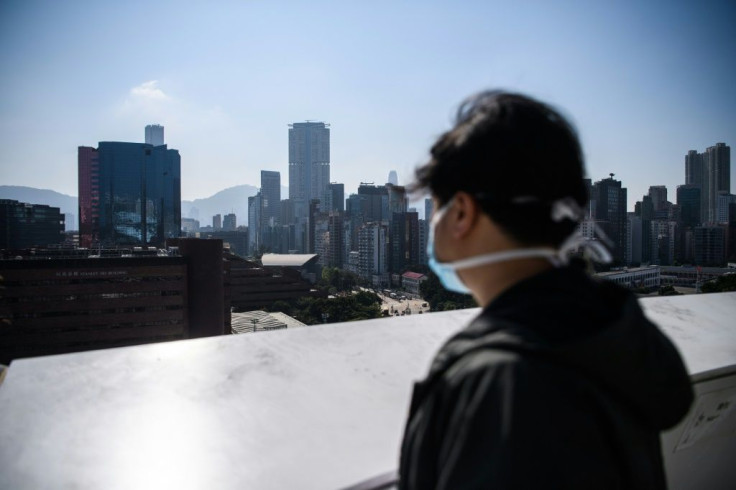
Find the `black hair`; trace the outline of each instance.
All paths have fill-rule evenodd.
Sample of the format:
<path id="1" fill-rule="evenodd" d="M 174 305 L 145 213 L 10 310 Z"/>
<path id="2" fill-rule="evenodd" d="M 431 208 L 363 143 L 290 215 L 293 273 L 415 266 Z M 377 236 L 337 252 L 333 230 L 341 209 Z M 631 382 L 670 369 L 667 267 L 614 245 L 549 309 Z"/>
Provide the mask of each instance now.
<path id="1" fill-rule="evenodd" d="M 558 111 L 543 103 L 523 95 L 499 91 L 486 91 L 469 98 L 460 105 L 453 128 L 439 137 L 431 149 L 431 160 L 415 170 L 416 181 L 409 187 L 412 192 L 427 190 L 442 204 L 446 204 L 458 191 L 466 192 L 476 199 L 484 212 L 513 238 L 524 245 L 548 244 L 558 246 L 574 231 L 578 221 L 571 219 L 555 221 L 551 218 L 552 205 L 558 200 L 570 197 L 581 209 L 585 207 L 588 198 L 584 178 L 584 166 L 581 148 L 575 129 Z"/>

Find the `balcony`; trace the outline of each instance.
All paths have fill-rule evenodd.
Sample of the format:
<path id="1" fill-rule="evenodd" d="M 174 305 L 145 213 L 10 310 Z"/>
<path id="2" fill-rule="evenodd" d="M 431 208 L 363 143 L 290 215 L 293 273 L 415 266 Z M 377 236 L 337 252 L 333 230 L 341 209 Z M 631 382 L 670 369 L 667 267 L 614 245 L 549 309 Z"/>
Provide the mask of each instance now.
<path id="1" fill-rule="evenodd" d="M 478 313 L 476 309 L 422 315 L 199 339 L 13 361 L 0 391 L 0 488 L 59 488 L 96 489 L 165 488 L 340 489 L 395 470 L 413 380 L 424 376 L 431 358 L 441 343 Z M 691 412 L 678 427 L 662 435 L 663 447 L 670 489 L 725 488 L 736 481 L 736 409 L 736 293 L 643 299 L 644 310 L 674 340 L 685 358 L 697 395 Z"/>

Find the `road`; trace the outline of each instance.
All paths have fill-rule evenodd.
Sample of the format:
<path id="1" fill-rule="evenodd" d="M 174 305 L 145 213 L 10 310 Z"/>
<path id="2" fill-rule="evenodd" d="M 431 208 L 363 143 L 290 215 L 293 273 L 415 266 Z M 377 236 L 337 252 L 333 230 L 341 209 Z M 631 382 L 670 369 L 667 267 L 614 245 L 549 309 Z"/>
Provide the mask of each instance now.
<path id="1" fill-rule="evenodd" d="M 431 311 L 425 300 L 421 299 L 406 299 L 404 300 L 391 298 L 382 292 L 377 293 L 382 300 L 381 310 L 388 310 L 389 314 L 397 316 L 405 315 L 409 312 L 409 314 L 422 314 Z"/>

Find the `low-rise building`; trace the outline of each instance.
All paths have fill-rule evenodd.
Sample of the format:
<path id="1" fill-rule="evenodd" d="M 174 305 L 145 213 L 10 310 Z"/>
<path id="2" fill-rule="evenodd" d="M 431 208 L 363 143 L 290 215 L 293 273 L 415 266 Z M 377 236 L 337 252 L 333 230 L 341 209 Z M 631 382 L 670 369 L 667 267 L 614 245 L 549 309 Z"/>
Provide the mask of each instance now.
<path id="1" fill-rule="evenodd" d="M 420 295 L 420 284 L 425 281 L 429 278 L 424 274 L 409 271 L 402 274 L 402 285 L 405 290 L 411 294 L 416 295 Z"/>
<path id="2" fill-rule="evenodd" d="M 647 267 L 629 268 L 624 268 L 619 270 L 597 273 L 596 277 L 613 282 L 622 286 L 632 289 L 637 289 L 641 288 L 648 289 L 655 289 L 660 287 L 661 283 L 661 268 L 658 266 L 645 266 Z"/>

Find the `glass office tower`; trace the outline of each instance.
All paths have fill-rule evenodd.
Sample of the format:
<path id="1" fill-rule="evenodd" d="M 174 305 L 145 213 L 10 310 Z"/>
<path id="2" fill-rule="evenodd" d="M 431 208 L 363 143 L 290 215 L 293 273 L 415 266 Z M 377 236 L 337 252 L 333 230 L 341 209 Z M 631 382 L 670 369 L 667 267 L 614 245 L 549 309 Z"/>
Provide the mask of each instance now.
<path id="1" fill-rule="evenodd" d="M 166 239 L 180 236 L 181 223 L 181 201 L 180 190 L 181 184 L 180 157 L 177 150 L 168 149 L 166 145 L 156 146 L 140 143 L 112 142 L 100 142 L 97 151 L 97 188 L 98 198 L 96 222 L 80 224 L 80 229 L 90 229 L 93 238 L 88 246 L 94 246 L 94 241 L 103 246 L 162 246 Z M 86 189 L 80 185 L 80 203 L 87 202 Z M 80 157 L 80 173 L 84 167 Z M 89 241 L 82 237 L 84 243 Z"/>

